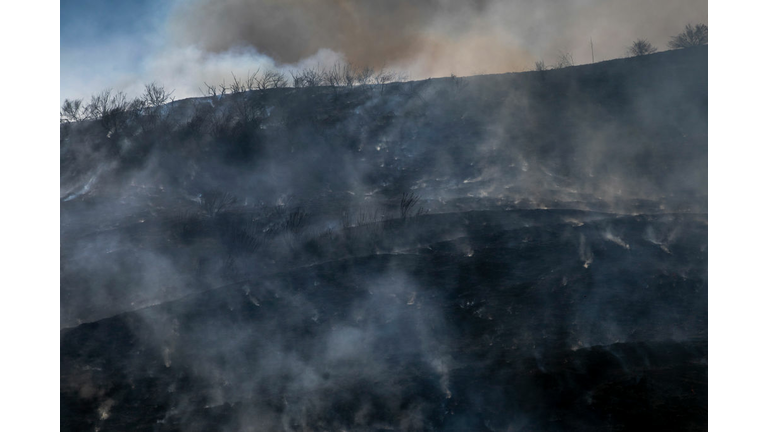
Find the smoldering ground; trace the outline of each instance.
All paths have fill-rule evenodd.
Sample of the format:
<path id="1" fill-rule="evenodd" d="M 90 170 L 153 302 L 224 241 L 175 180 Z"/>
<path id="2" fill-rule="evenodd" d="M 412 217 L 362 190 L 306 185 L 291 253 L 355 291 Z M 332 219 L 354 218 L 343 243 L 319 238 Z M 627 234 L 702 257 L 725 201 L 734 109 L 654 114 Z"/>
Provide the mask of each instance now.
<path id="1" fill-rule="evenodd" d="M 641 387 L 655 398 L 680 397 L 679 412 L 690 414 L 705 393 L 700 366 L 686 369 L 687 380 L 678 384 L 662 374 L 680 367 L 678 362 L 700 362 L 707 357 L 701 341 L 706 338 L 706 255 L 701 252 L 702 226 L 696 217 L 672 216 L 593 219 L 586 213 L 548 211 L 554 218 L 548 223 L 536 216 L 539 226 L 522 227 L 499 236 L 499 229 L 479 228 L 504 217 L 487 215 L 484 223 L 475 220 L 466 236 L 432 244 L 428 250 L 338 260 L 290 270 L 63 331 L 62 366 L 63 423 L 69 428 L 123 429 L 151 423 L 164 430 L 387 430 L 504 430 L 512 424 L 537 429 L 555 412 L 568 430 L 601 423 L 613 410 L 610 393 L 620 391 L 613 376 L 652 380 Z M 678 231 L 667 252 L 644 238 L 650 226 L 655 231 Z M 618 417 L 622 424 L 644 408 L 641 403 L 636 410 Z M 585 266 L 580 250 L 589 250 L 590 265 Z M 605 238 L 608 232 L 630 248 Z M 597 361 L 605 375 L 593 371 Z M 109 401 L 109 416 L 101 408 Z"/>
<path id="2" fill-rule="evenodd" d="M 105 264 L 124 253 L 135 254 L 137 244 L 168 259 L 140 259 L 144 263 L 184 262 L 182 272 L 170 267 L 166 274 L 217 273 L 231 254 L 236 265 L 243 250 L 231 247 L 234 238 L 259 250 L 291 250 L 293 238 L 325 244 L 352 226 L 398 217 L 398 200 L 405 190 L 421 196 L 420 207 L 433 213 L 475 208 L 471 201 L 481 199 L 497 208 L 573 208 L 620 212 L 705 211 L 706 205 L 706 123 L 706 73 L 690 62 L 687 69 L 667 69 L 664 62 L 680 58 L 696 59 L 699 53 L 633 60 L 616 68 L 614 87 L 600 86 L 606 66 L 582 72 L 551 71 L 543 74 L 448 79 L 347 89 L 277 89 L 247 94 L 258 115 L 241 119 L 232 100 L 243 95 L 227 95 L 216 108 L 205 98 L 175 102 L 166 122 L 149 130 L 127 122 L 123 131 L 107 131 L 96 121 L 62 126 L 62 234 L 78 238 L 63 242 L 63 251 L 71 247 L 97 255 L 87 260 Z M 227 192 L 237 199 L 232 214 L 213 218 L 201 208 L 201 194 L 214 190 Z M 308 214 L 303 226 L 288 229 L 290 240 L 280 233 L 290 214 L 299 210 Z M 252 272 L 282 261 L 275 256 L 241 267 Z M 79 253 L 68 254 L 63 270 L 77 264 Z M 61 317 L 66 323 L 94 318 L 76 314 Z M 224 257 L 206 259 L 207 250 Z M 636 72 L 623 66 L 646 65 Z M 168 286 L 200 286 L 176 282 Z M 187 252 L 174 251 L 181 243 Z M 77 272 L 95 277 L 99 272 Z M 128 244 L 120 248 L 112 239 Z"/>
<path id="3" fill-rule="evenodd" d="M 585 66 L 521 74 L 438 79 L 402 83 L 268 89 L 172 102 L 161 121 L 146 122 L 140 111 L 113 122 L 90 120 L 62 125 L 62 294 L 62 335 L 62 429 L 259 430 L 503 430 L 517 428 L 585 431 L 609 425 L 697 427 L 706 421 L 707 262 L 706 170 L 707 98 L 706 47 Z"/>

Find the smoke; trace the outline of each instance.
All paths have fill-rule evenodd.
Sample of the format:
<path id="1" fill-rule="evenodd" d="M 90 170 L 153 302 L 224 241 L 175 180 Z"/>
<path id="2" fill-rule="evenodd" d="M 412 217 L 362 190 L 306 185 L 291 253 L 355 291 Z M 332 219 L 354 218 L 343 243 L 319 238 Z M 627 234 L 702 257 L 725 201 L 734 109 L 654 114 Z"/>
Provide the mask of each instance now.
<path id="1" fill-rule="evenodd" d="M 352 63 L 376 66 L 392 65 L 409 70 L 417 77 L 507 72 L 529 68 L 537 58 L 552 59 L 560 51 L 572 52 L 578 64 L 590 61 L 589 38 L 597 42 L 598 58 L 620 57 L 633 39 L 644 37 L 661 46 L 689 21 L 707 22 L 707 2 L 698 0 L 671 2 L 656 0 L 640 2 L 598 0 L 562 1 L 519 1 L 477 0 L 469 2 L 453 0 L 393 1 L 359 1 L 329 0 L 315 1 L 233 0 L 221 1 L 201 0 L 180 5 L 171 15 L 169 22 L 170 35 L 179 43 L 195 45 L 208 52 L 225 52 L 237 46 L 251 46 L 280 63 L 295 63 L 323 49 L 328 49 L 341 53 Z"/>
<path id="2" fill-rule="evenodd" d="M 218 82 L 231 78 L 231 73 L 241 74 L 261 68 L 270 67 L 284 70 L 310 64 L 332 64 L 339 61 L 408 73 L 412 79 L 445 76 L 511 72 L 529 70 L 538 59 L 552 65 L 560 53 L 571 53 L 576 64 L 592 62 L 592 41 L 595 61 L 622 57 L 633 40 L 643 37 L 662 50 L 672 35 L 679 33 L 686 23 L 707 23 L 707 2 L 702 0 L 675 1 L 651 0 L 642 2 L 598 0 L 561 1 L 443 0 L 404 1 L 290 0 L 194 0 L 175 3 L 150 35 L 137 36 L 136 47 L 131 47 L 130 37 L 112 41 L 110 47 L 88 47 L 86 56 L 79 50 L 62 47 L 62 97 L 83 97 L 100 89 L 88 89 L 89 82 L 138 94 L 143 83 L 157 81 L 177 90 L 176 97 L 196 96 L 203 81 Z M 88 70 L 102 58 L 107 65 Z M 136 63 L 135 71 L 124 70 L 127 63 Z M 88 58 L 88 69 L 79 61 Z M 147 51 L 137 62 L 140 50 Z M 115 54 L 124 60 L 114 60 Z"/>
<path id="3" fill-rule="evenodd" d="M 344 57 L 335 52 L 323 48 L 312 55 L 305 58 L 295 64 L 278 66 L 273 59 L 260 53 L 251 47 L 240 47 L 222 52 L 214 53 L 206 52 L 195 46 L 188 46 L 183 48 L 166 50 L 163 54 L 152 58 L 146 63 L 147 77 L 152 76 L 159 82 L 168 83 L 175 91 L 174 95 L 181 97 L 200 96 L 204 81 L 212 85 L 232 82 L 232 73 L 241 79 L 248 74 L 258 71 L 279 70 L 287 74 L 290 70 L 316 66 L 327 67 L 342 61 Z M 137 81 L 131 90 L 135 93 L 141 92 L 142 86 L 145 81 Z"/>

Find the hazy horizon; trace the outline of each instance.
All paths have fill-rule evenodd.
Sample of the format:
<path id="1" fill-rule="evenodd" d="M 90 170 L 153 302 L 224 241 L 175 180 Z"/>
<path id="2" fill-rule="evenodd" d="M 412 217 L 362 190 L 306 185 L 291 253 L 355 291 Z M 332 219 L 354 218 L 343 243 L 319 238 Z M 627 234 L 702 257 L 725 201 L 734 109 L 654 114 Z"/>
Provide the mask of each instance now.
<path id="1" fill-rule="evenodd" d="M 288 69 L 310 65 L 329 65 L 339 62 L 388 68 L 407 74 L 412 79 L 456 75 L 529 71 L 539 59 L 552 65 L 561 51 L 571 53 L 575 64 L 590 63 L 592 40 L 596 62 L 625 56 L 627 45 L 642 37 L 663 51 L 670 37 L 690 23 L 707 23 L 707 1 L 691 0 L 668 2 L 657 0 L 646 2 L 587 0 L 563 2 L 480 0 L 469 2 L 446 0 L 373 2 L 353 2 L 338 0 L 277 2 L 272 0 L 180 1 L 158 4 L 144 0 L 130 3 L 103 4 L 92 0 L 66 0 L 61 2 L 61 31 L 60 98 L 85 98 L 107 87 L 137 96 L 145 83 L 156 81 L 175 91 L 178 98 L 200 95 L 202 82 L 231 81 L 231 73 L 241 75 L 261 69 Z"/>

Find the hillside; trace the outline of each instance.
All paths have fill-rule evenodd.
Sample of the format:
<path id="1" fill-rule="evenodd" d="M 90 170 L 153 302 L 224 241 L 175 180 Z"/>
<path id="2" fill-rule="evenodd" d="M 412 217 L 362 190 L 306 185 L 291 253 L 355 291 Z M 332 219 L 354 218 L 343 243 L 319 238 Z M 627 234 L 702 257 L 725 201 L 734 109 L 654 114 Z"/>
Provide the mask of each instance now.
<path id="1" fill-rule="evenodd" d="M 275 89 L 176 101 L 150 116 L 63 124 L 61 130 L 61 430 L 355 430 L 706 430 L 707 386 L 707 47 L 702 47 L 555 70 L 340 88 Z"/>

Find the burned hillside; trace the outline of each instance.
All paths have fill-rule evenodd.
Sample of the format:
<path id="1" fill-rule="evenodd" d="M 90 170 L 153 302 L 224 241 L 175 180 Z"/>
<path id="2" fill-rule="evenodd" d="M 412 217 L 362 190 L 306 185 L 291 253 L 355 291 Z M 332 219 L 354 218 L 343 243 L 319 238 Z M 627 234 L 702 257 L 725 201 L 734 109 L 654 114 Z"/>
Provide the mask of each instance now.
<path id="1" fill-rule="evenodd" d="M 386 83 L 272 88 L 188 99 L 61 125 L 61 425 L 63 430 L 647 430 L 651 429 L 706 430 L 707 418 L 707 46 L 553 70 Z"/>

